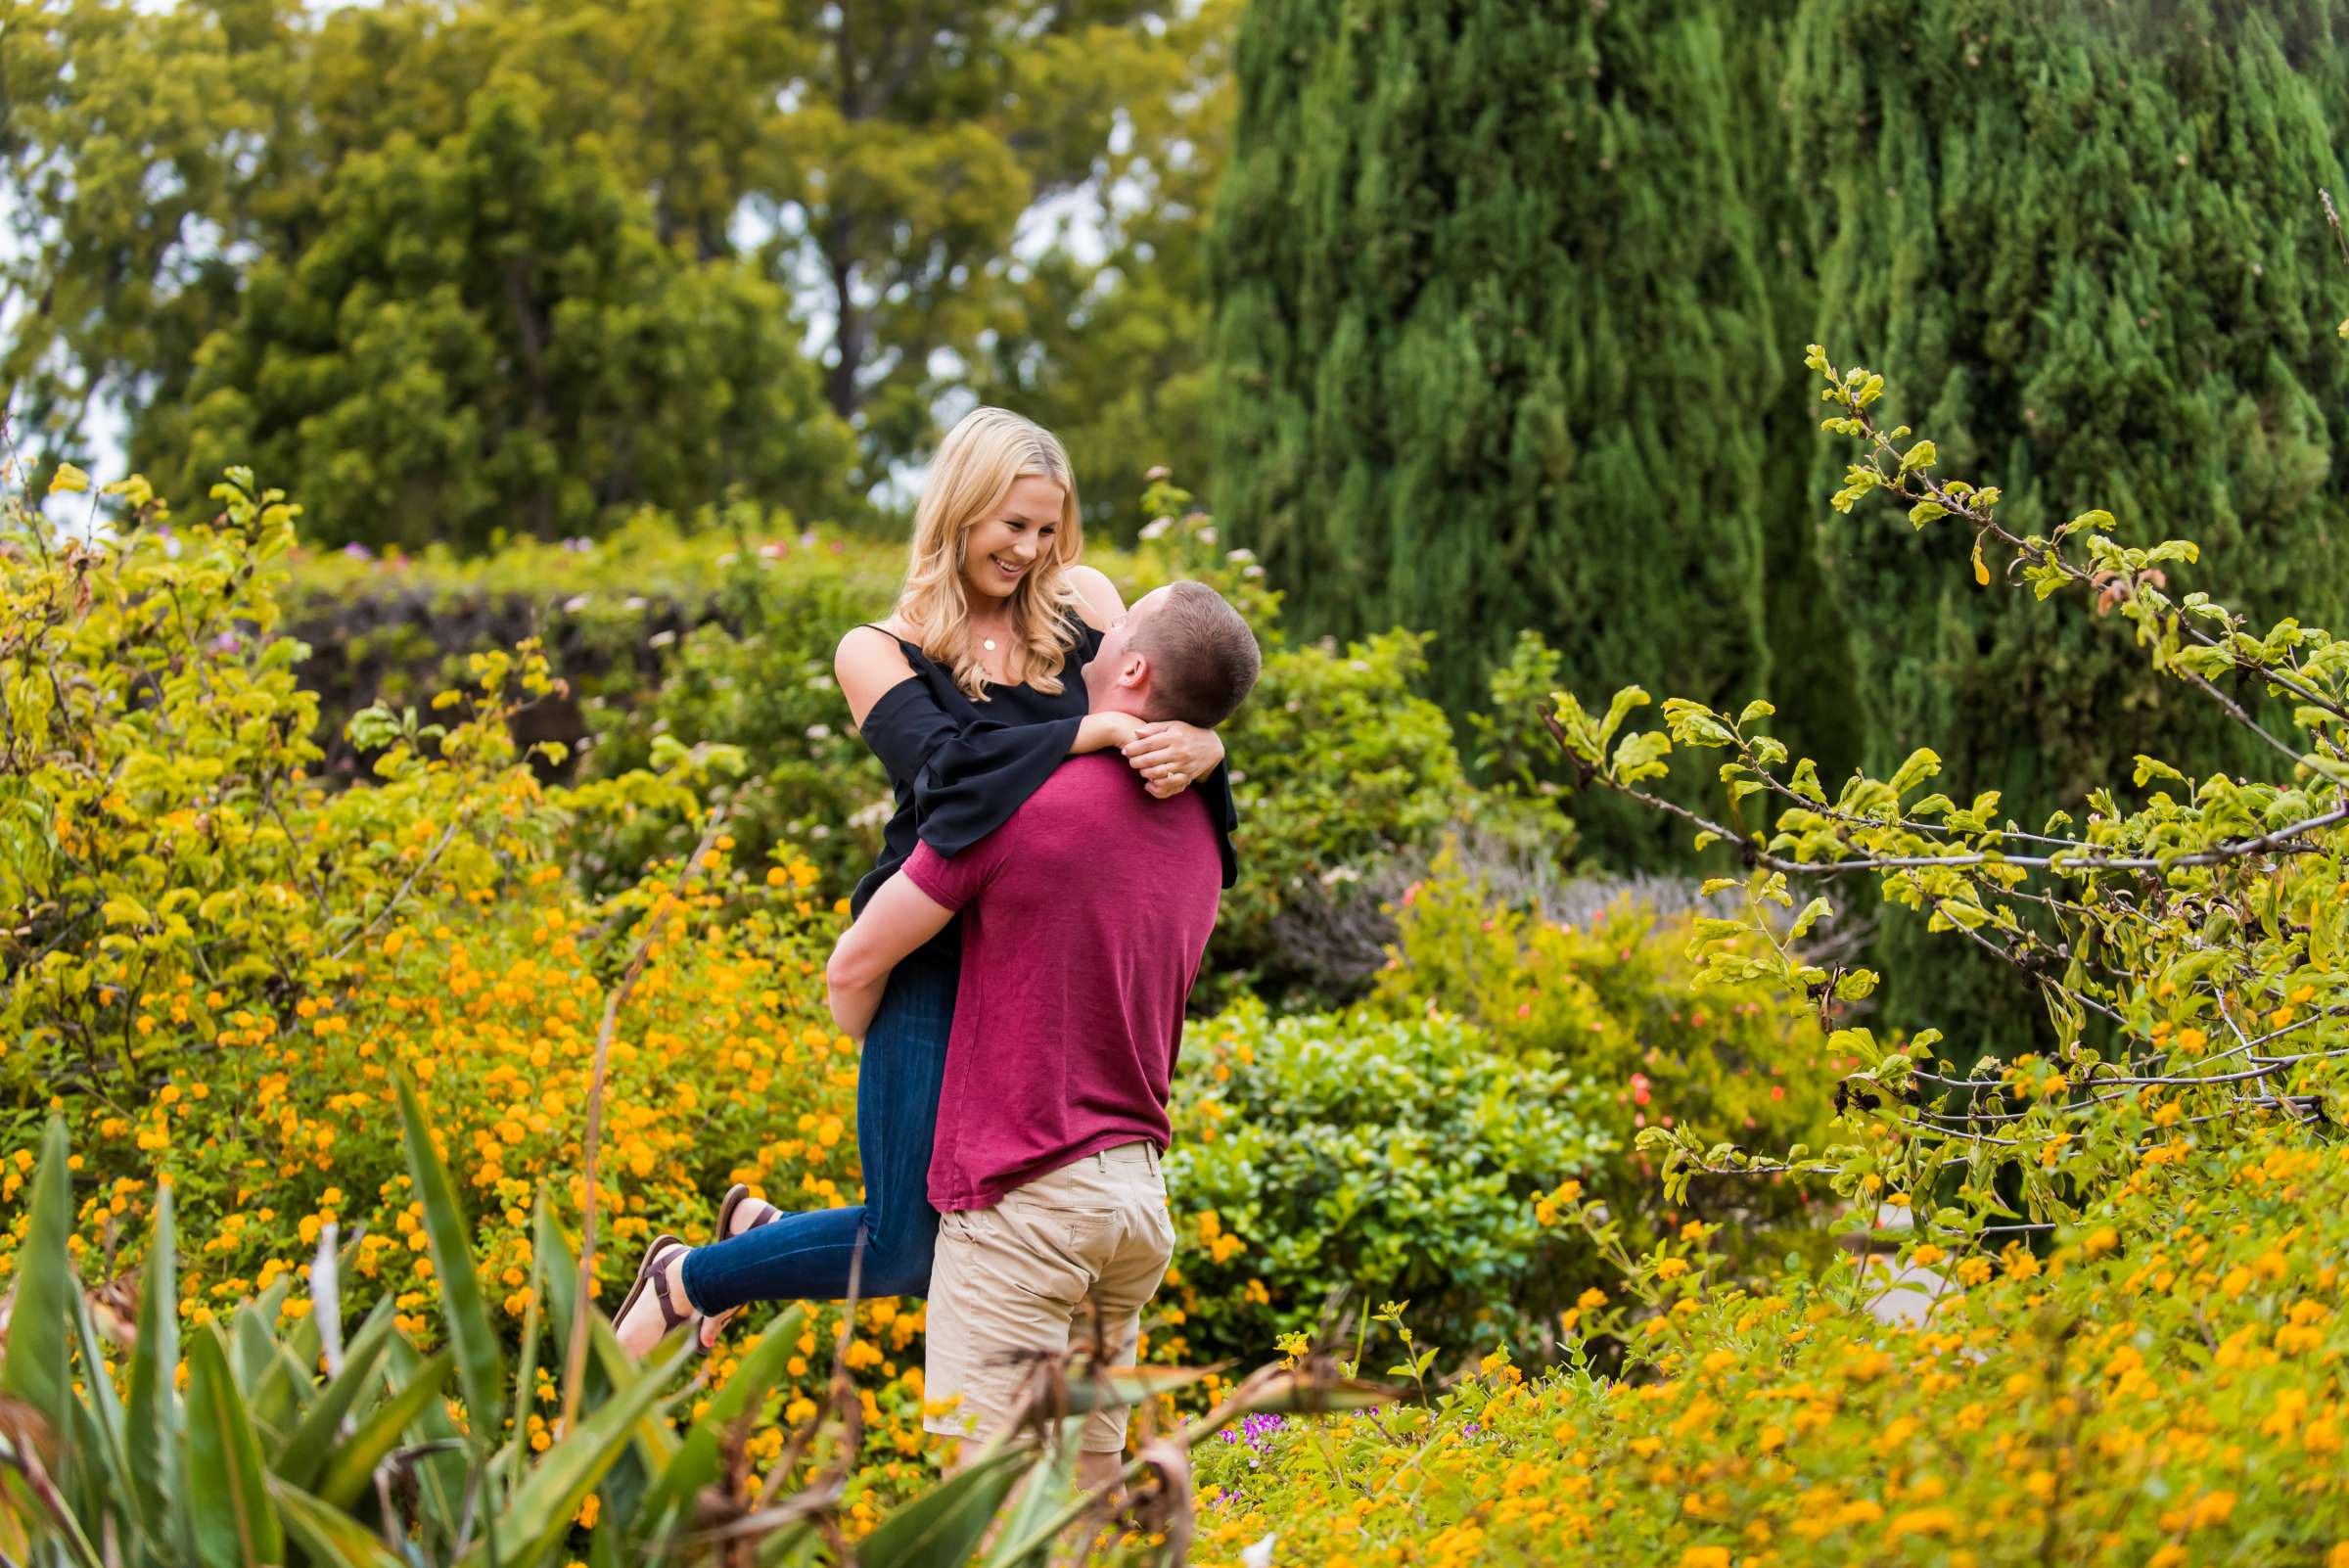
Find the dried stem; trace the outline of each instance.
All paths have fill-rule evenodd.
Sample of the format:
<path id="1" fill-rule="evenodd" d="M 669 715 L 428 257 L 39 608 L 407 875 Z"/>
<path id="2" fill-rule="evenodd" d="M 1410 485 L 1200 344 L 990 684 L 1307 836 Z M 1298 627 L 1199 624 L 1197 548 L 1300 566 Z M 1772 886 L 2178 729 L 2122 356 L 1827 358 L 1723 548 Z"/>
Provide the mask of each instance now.
<path id="1" fill-rule="evenodd" d="M 565 1386 L 559 1430 L 571 1432 L 582 1394 L 592 1306 L 591 1295 L 598 1208 L 597 1176 L 609 1056 L 620 1010 L 639 979 L 661 930 L 714 845 L 726 813 L 721 806 L 711 811 L 702 839 L 682 865 L 674 888 L 654 902 L 618 985 L 608 994 L 594 1051 L 583 1137 L 584 1193 L 576 1292 L 565 1365 Z"/>

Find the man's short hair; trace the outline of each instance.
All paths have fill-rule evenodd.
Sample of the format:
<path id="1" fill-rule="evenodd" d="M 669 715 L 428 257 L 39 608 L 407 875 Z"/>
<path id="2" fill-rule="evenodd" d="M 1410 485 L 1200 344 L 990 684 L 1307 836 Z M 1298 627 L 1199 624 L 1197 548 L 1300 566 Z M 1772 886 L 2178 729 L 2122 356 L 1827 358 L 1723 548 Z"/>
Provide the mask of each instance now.
<path id="1" fill-rule="evenodd" d="M 1171 584 L 1157 610 L 1134 631 L 1132 643 L 1149 661 L 1153 716 L 1214 728 L 1231 715 L 1256 682 L 1261 669 L 1261 654 L 1253 632 L 1238 613 L 1218 591 L 1204 583 L 1185 580 Z"/>

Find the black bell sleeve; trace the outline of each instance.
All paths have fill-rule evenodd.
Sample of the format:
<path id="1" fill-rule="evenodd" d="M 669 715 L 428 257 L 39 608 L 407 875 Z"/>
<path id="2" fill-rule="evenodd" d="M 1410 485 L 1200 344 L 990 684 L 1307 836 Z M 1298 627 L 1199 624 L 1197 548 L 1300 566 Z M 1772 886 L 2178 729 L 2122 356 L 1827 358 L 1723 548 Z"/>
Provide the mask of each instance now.
<path id="1" fill-rule="evenodd" d="M 1082 717 L 1072 716 L 1038 723 L 1006 725 L 984 720 L 965 727 L 934 748 L 913 785 L 919 838 L 941 855 L 952 857 L 1003 824 L 1055 771 L 1077 740 Z"/>
<path id="2" fill-rule="evenodd" d="M 940 854 L 952 857 L 1005 822 L 1069 757 L 1082 719 L 1064 719 L 1010 726 L 982 721 L 940 745 L 917 779 L 914 790 L 919 838 Z M 1194 783 L 1217 828 L 1223 888 L 1236 883 L 1237 865 L 1232 837 L 1238 822 L 1226 764 L 1221 764 Z"/>

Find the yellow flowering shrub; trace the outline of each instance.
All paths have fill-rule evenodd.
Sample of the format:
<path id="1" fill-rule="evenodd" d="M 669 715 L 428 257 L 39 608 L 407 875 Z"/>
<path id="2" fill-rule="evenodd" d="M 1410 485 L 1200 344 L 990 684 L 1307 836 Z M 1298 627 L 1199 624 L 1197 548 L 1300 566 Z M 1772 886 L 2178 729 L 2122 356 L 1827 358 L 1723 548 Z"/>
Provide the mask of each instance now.
<path id="1" fill-rule="evenodd" d="M 1696 917 L 1660 915 L 1627 897 L 1575 923 L 1508 903 L 1464 868 L 1453 845 L 1396 902 L 1397 939 L 1371 996 L 1371 1006 L 1396 1018 L 1450 1011 L 1477 1025 L 1504 1056 L 1552 1062 L 1585 1089 L 1582 1107 L 1627 1152 L 1652 1128 L 1708 1146 L 1720 1141 L 1767 1151 L 1823 1141 L 1831 1113 L 1827 1076 L 1844 1066 L 1804 1004 L 1755 981 L 1691 989 L 1702 966 L 1687 954 Z M 1616 1213 L 1661 1234 L 1695 1217 L 1726 1223 L 1749 1267 L 1774 1266 L 1791 1250 L 1815 1250 L 1823 1238 L 1820 1195 L 1779 1176 L 1696 1180 L 1679 1194 L 1666 1194 L 1650 1156 L 1633 1151 L 1591 1174 Z"/>
<path id="2" fill-rule="evenodd" d="M 668 913 L 613 1028 L 603 1117 L 597 1291 L 614 1303 L 654 1232 L 707 1238 L 719 1193 L 740 1179 L 785 1209 L 855 1202 L 854 1046 L 829 1025 L 820 971 L 842 912 L 814 863 L 781 845 L 765 864 L 744 864 L 722 833 L 698 865 L 653 864 L 609 898 L 586 892 L 566 868 L 571 848 L 614 823 L 701 816 L 698 792 L 723 754 L 675 748 L 662 764 L 567 789 L 542 785 L 508 719 L 556 680 L 538 648 L 473 656 L 464 687 L 417 711 L 364 710 L 350 727 L 376 761 L 370 786 L 327 792 L 308 778 L 315 699 L 296 682 L 275 601 L 298 508 L 238 473 L 216 491 L 217 519 L 178 530 L 142 484 L 114 487 L 117 510 L 85 538 L 58 538 L 18 508 L 0 538 L 0 587 L 9 615 L 0 667 L 15 730 L 0 752 L 0 798 L 12 802 L 0 866 L 0 905 L 16 910 L 0 991 L 0 1112 L 10 1130 L 0 1168 L 0 1277 L 13 1266 L 36 1126 L 54 1110 L 69 1124 L 81 1271 L 95 1280 L 135 1265 L 159 1182 L 171 1183 L 183 1237 L 180 1312 L 199 1324 L 285 1282 L 284 1316 L 309 1311 L 301 1274 L 330 1222 L 350 1251 L 354 1294 L 392 1293 L 411 1338 L 437 1338 L 438 1286 L 401 1149 L 393 1072 L 414 1078 L 472 1215 L 478 1266 L 506 1330 L 518 1338 L 531 1310 L 533 1206 L 576 1230 L 588 1077 L 608 999 L 657 899 Z M 887 1301 L 859 1306 L 845 1354 L 888 1460 L 859 1486 L 910 1483 L 920 1438 L 919 1308 Z M 814 1399 L 831 1371 L 840 1314 L 812 1315 L 784 1405 Z M 756 1439 L 771 1461 L 783 1437 Z"/>
<path id="3" fill-rule="evenodd" d="M 1631 1562 L 1758 1568 L 1769 1564 L 2349 1563 L 2349 1152 L 2273 1124 L 2216 1137 L 2033 1252 L 2019 1236 L 1986 1237 L 1917 1274 L 1847 1258 L 1752 1288 L 1730 1283 L 1709 1236 L 1622 1257 L 1624 1283 L 1575 1316 L 1566 1363 L 1545 1373 L 1496 1356 L 1425 1406 L 1259 1426 L 1201 1453 L 1199 1564 L 1236 1568 L 1246 1548 L 1274 1536 L 1273 1561 L 1361 1568 L 1447 1563 Z M 1906 1280 L 1915 1312 L 1881 1311 Z M 1366 1365 L 1382 1371 L 1393 1341 L 1368 1345 Z M 1612 1243 L 1608 1222 L 1587 1206 L 1579 1218 Z"/>

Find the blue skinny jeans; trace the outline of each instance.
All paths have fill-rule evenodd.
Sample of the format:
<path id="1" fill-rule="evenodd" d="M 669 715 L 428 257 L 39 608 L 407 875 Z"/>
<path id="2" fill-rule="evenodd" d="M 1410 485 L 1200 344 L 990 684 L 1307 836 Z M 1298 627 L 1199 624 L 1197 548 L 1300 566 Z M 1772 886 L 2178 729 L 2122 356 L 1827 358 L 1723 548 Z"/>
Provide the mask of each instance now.
<path id="1" fill-rule="evenodd" d="M 861 1299 L 928 1294 L 939 1217 L 927 1200 L 927 1181 L 959 971 L 959 925 L 897 966 L 862 1046 L 857 1096 L 857 1131 L 866 1191 L 862 1206 L 799 1211 L 741 1235 L 691 1250 L 681 1266 L 685 1292 L 695 1310 L 713 1314 L 754 1302 L 841 1300 L 849 1296 L 852 1266 L 862 1246 L 857 1291 Z"/>

